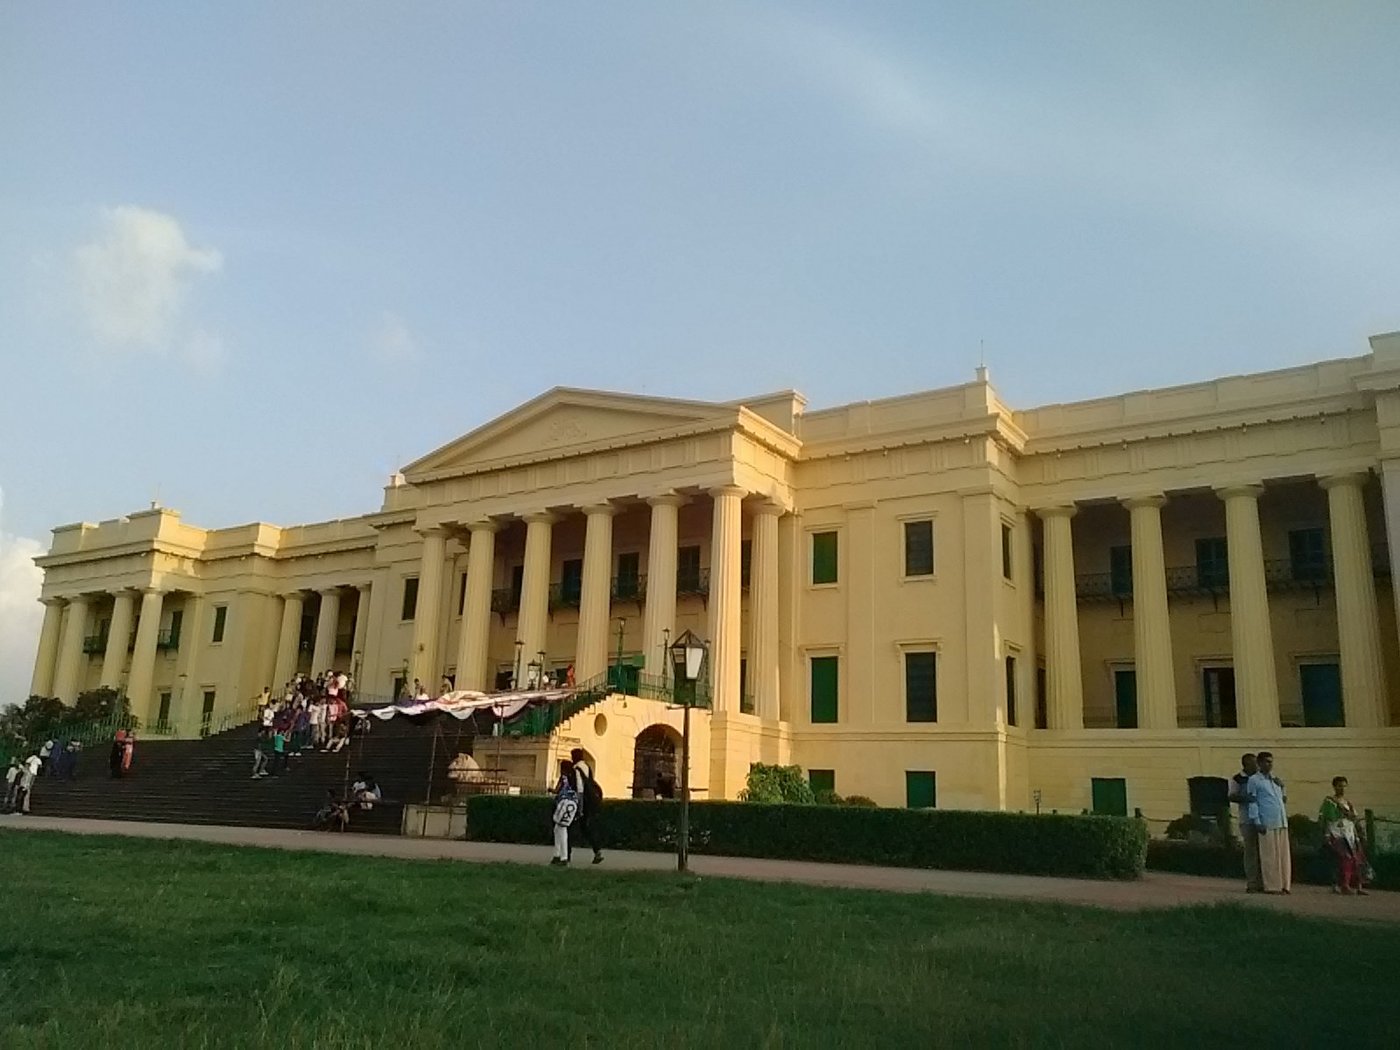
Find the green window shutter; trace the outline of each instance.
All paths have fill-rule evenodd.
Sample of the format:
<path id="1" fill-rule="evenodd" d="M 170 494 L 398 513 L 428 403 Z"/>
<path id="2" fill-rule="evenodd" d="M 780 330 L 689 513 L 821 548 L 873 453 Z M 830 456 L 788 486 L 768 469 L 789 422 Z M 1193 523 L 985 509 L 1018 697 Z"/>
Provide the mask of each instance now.
<path id="1" fill-rule="evenodd" d="M 936 773 L 932 771 L 906 771 L 906 806 L 911 809 L 936 808 Z"/>
<path id="2" fill-rule="evenodd" d="M 833 531 L 812 534 L 812 584 L 836 583 L 838 579 L 838 534 Z"/>
<path id="3" fill-rule="evenodd" d="M 1013 566 L 1013 534 L 1011 526 L 1004 523 L 1001 526 L 1001 546 L 1002 568 L 1004 578 L 1011 581 L 1014 577 Z"/>
<path id="4" fill-rule="evenodd" d="M 1305 727 L 1340 727 L 1345 724 L 1339 664 L 1335 663 L 1312 663 L 1299 665 L 1300 681 Z"/>
<path id="5" fill-rule="evenodd" d="M 1318 582 L 1327 580 L 1328 572 L 1324 531 L 1321 527 L 1289 531 L 1290 563 L 1293 580 L 1308 582 Z"/>
<path id="6" fill-rule="evenodd" d="M 835 793 L 835 771 L 828 769 L 823 770 L 815 769 L 808 770 L 809 784 L 814 794 L 819 794 L 823 792 Z"/>
<path id="7" fill-rule="evenodd" d="M 413 620 L 416 615 L 419 581 L 418 577 L 407 577 L 404 582 L 401 615 L 401 620 Z"/>
<path id="8" fill-rule="evenodd" d="M 1006 716 L 1008 725 L 1014 727 L 1018 725 L 1018 712 L 1017 705 L 1018 701 L 1017 680 L 1017 660 L 1015 656 L 1008 655 L 1004 659 L 1005 690 L 1006 700 Z"/>
<path id="9" fill-rule="evenodd" d="M 1115 546 L 1110 548 L 1110 566 L 1111 592 L 1114 597 L 1127 597 L 1133 594 L 1132 562 L 1131 545 L 1126 546 Z"/>
<path id="10" fill-rule="evenodd" d="M 1091 789 L 1093 810 L 1094 814 L 1128 816 L 1126 781 L 1121 778 L 1091 778 Z"/>
<path id="11" fill-rule="evenodd" d="M 560 595 L 562 601 L 566 604 L 577 604 L 581 599 L 581 589 L 583 569 L 583 561 L 579 559 L 570 559 L 562 562 Z"/>
<path id="12" fill-rule="evenodd" d="M 906 721 L 923 723 L 937 722 L 937 654 L 932 652 L 910 652 L 905 654 Z"/>
<path id="13" fill-rule="evenodd" d="M 212 638 L 212 643 L 219 643 L 223 641 L 226 627 L 227 611 L 227 606 L 217 606 L 214 611 L 214 618 Z"/>
<path id="14" fill-rule="evenodd" d="M 1200 539 L 1196 540 L 1197 571 L 1198 585 L 1203 588 L 1218 589 L 1228 585 L 1229 579 L 1227 540 L 1222 537 Z"/>
<path id="15" fill-rule="evenodd" d="M 837 656 L 812 657 L 810 662 L 811 722 L 819 724 L 829 724 L 838 722 L 839 665 Z"/>
<path id="16" fill-rule="evenodd" d="M 905 576 L 925 576 L 934 574 L 933 522 L 929 521 L 904 522 Z"/>
<path id="17" fill-rule="evenodd" d="M 1115 669 L 1114 674 L 1116 724 L 1118 728 L 1133 729 L 1138 728 L 1138 708 L 1135 669 Z"/>
<path id="18" fill-rule="evenodd" d="M 701 592 L 700 546 L 687 546 L 678 548 L 677 555 L 677 592 L 682 595 L 694 595 Z"/>

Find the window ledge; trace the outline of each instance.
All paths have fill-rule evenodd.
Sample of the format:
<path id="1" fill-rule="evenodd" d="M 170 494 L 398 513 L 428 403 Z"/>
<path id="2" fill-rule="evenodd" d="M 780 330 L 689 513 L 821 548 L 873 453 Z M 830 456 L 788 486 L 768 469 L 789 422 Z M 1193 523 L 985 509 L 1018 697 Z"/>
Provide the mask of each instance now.
<path id="1" fill-rule="evenodd" d="M 809 583 L 807 586 L 809 590 L 830 590 L 839 588 L 840 584 L 839 581 L 825 583 Z"/>
<path id="2" fill-rule="evenodd" d="M 909 575 L 903 575 L 900 579 L 900 583 L 913 583 L 936 582 L 938 576 L 934 573 L 929 574 Z"/>

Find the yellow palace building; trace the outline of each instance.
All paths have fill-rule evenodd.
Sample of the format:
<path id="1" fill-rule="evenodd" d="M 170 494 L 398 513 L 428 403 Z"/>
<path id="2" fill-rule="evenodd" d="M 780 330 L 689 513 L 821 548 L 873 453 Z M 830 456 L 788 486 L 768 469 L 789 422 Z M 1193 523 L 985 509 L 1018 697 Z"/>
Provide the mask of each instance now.
<path id="1" fill-rule="evenodd" d="M 43 566 L 45 615 L 31 692 L 68 699 L 99 684 L 124 689 L 142 721 L 197 730 L 300 671 L 351 670 L 364 694 L 392 696 L 404 681 L 493 690 L 533 663 L 589 682 L 619 664 L 638 677 L 663 674 L 666 640 L 687 629 L 708 641 L 712 705 L 697 727 L 693 782 L 711 798 L 734 798 L 753 760 L 801 764 L 816 785 L 897 807 L 1132 811 L 1172 819 L 1220 788 L 1244 750 L 1272 749 L 1298 809 L 1311 810 L 1335 774 L 1347 774 L 1362 804 L 1400 811 L 1400 644 L 1392 579 L 1400 546 L 1400 332 L 1371 338 L 1369 354 L 1266 373 L 1021 411 L 1002 403 L 984 371 L 963 386 L 813 411 L 792 391 L 722 404 L 557 388 L 403 468 L 385 489 L 381 509 L 361 517 L 303 525 L 200 529 L 159 507 L 114 520 L 57 527 Z M 676 724 L 662 704 L 620 696 L 575 720 L 602 768 L 632 766 L 636 736 L 647 720 Z"/>

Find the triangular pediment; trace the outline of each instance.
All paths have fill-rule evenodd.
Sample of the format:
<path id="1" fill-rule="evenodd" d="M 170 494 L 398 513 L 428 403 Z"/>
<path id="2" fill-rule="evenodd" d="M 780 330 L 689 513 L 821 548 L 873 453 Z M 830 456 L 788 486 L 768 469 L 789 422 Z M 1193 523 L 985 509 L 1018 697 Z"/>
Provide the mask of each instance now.
<path id="1" fill-rule="evenodd" d="M 736 407 L 712 403 L 570 389 L 554 389 L 406 466 L 403 471 L 407 481 L 558 454 L 571 449 L 584 450 L 631 439 L 643 440 L 698 423 L 717 422 L 736 419 Z"/>

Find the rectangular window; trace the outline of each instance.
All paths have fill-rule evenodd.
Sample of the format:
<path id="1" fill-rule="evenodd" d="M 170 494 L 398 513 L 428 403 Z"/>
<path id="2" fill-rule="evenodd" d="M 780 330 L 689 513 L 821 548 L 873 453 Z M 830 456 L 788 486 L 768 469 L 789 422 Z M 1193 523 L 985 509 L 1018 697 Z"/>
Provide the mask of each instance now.
<path id="1" fill-rule="evenodd" d="M 1006 704 L 1006 714 L 1007 724 L 1014 727 L 1018 725 L 1017 697 L 1017 657 L 1009 655 L 1004 658 L 1004 669 Z"/>
<path id="2" fill-rule="evenodd" d="M 1091 792 L 1093 813 L 1103 815 L 1128 816 L 1126 785 L 1125 778 L 1091 778 Z"/>
<path id="3" fill-rule="evenodd" d="M 742 540 L 741 545 L 741 587 L 746 589 L 750 586 L 752 563 L 752 540 Z"/>
<path id="4" fill-rule="evenodd" d="M 467 577 L 464 571 L 459 578 L 459 587 L 457 609 L 457 614 L 459 617 L 464 614 L 467 585 Z"/>
<path id="5" fill-rule="evenodd" d="M 523 591 L 523 581 L 524 565 L 512 565 L 509 593 L 511 609 L 518 609 Z"/>
<path id="6" fill-rule="evenodd" d="M 1339 664 L 1333 662 L 1299 664 L 1299 671 L 1304 720 L 1304 725 L 1308 727 L 1340 727 L 1345 725 Z"/>
<path id="7" fill-rule="evenodd" d="M 1200 587 L 1208 589 L 1220 589 L 1228 586 L 1229 578 L 1227 541 L 1223 537 L 1196 539 L 1196 550 L 1197 582 Z"/>
<path id="8" fill-rule="evenodd" d="M 1291 574 L 1294 581 L 1307 582 L 1323 582 L 1329 577 L 1325 544 L 1325 533 L 1321 527 L 1289 531 L 1289 543 Z"/>
<path id="9" fill-rule="evenodd" d="M 619 554 L 617 558 L 617 571 L 616 596 L 621 599 L 633 598 L 637 596 L 640 586 L 640 552 L 625 552 Z"/>
<path id="10" fill-rule="evenodd" d="M 913 809 L 929 809 L 936 808 L 936 774 L 932 771 L 906 771 L 906 807 Z"/>
<path id="11" fill-rule="evenodd" d="M 1117 728 L 1134 729 L 1138 727 L 1138 712 L 1135 669 L 1121 669 L 1114 669 L 1114 680 L 1116 723 Z"/>
<path id="12" fill-rule="evenodd" d="M 822 656 L 810 658 L 811 722 L 815 724 L 832 724 L 838 721 L 839 702 L 838 667 L 838 656 Z"/>
<path id="13" fill-rule="evenodd" d="M 808 773 L 809 785 L 814 794 L 820 798 L 823 794 L 835 794 L 835 771 L 830 769 L 810 769 Z"/>
<path id="14" fill-rule="evenodd" d="M 838 578 L 838 534 L 834 531 L 812 534 L 812 575 L 811 579 L 813 584 L 827 584 L 836 583 Z"/>
<path id="15" fill-rule="evenodd" d="M 213 713 L 215 705 L 216 694 L 215 690 L 204 690 L 199 737 L 207 737 L 210 733 Z"/>
<path id="16" fill-rule="evenodd" d="M 934 575 L 933 521 L 904 522 L 904 574 L 909 577 Z"/>
<path id="17" fill-rule="evenodd" d="M 1048 689 L 1046 668 L 1042 665 L 1036 668 L 1036 694 L 1035 729 L 1048 729 Z"/>
<path id="18" fill-rule="evenodd" d="M 753 713 L 755 709 L 754 699 L 750 693 L 748 681 L 748 658 L 741 658 L 740 663 L 740 709 L 742 713 Z"/>
<path id="19" fill-rule="evenodd" d="M 419 585 L 419 579 L 415 577 L 409 577 L 404 580 L 401 611 L 401 620 L 410 621 L 415 619 Z"/>
<path id="20" fill-rule="evenodd" d="M 905 657 L 906 718 L 907 722 L 937 722 L 937 654 L 933 652 L 906 652 Z"/>
<path id="21" fill-rule="evenodd" d="M 578 605 L 581 600 L 581 596 L 583 565 L 582 559 L 569 559 L 562 562 L 561 577 L 561 599 L 564 605 Z"/>
<path id="22" fill-rule="evenodd" d="M 1118 598 L 1130 597 L 1133 592 L 1132 557 L 1132 549 L 1130 545 L 1112 546 L 1109 551 L 1110 559 L 1110 583 L 1112 596 Z"/>
<path id="23" fill-rule="evenodd" d="M 316 617 L 314 613 L 304 612 L 302 617 L 298 641 L 298 652 L 311 652 L 313 647 L 316 627 Z"/>
<path id="24" fill-rule="evenodd" d="M 172 698 L 172 694 L 167 691 L 159 693 L 159 708 L 157 722 L 157 727 L 160 732 L 166 732 L 169 725 Z"/>
<path id="25" fill-rule="evenodd" d="M 1203 701 L 1206 726 L 1210 728 L 1237 728 L 1237 716 L 1234 671 L 1232 667 L 1208 667 L 1203 669 Z"/>
<path id="26" fill-rule="evenodd" d="M 216 606 L 214 611 L 213 629 L 211 643 L 220 643 L 224 640 L 227 618 L 228 606 Z"/>
<path id="27" fill-rule="evenodd" d="M 701 587 L 700 546 L 687 546 L 677 549 L 677 594 L 692 595 L 700 593 Z"/>
<path id="28" fill-rule="evenodd" d="M 1001 546 L 1002 568 L 1003 575 L 1006 580 L 1013 580 L 1013 532 L 1011 524 L 1001 523 Z"/>

